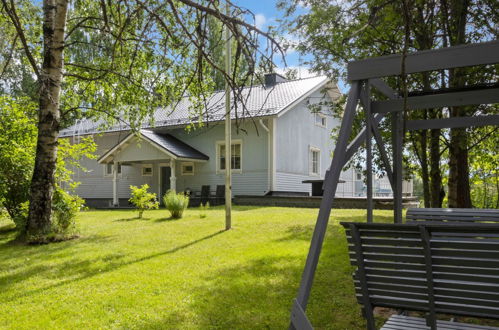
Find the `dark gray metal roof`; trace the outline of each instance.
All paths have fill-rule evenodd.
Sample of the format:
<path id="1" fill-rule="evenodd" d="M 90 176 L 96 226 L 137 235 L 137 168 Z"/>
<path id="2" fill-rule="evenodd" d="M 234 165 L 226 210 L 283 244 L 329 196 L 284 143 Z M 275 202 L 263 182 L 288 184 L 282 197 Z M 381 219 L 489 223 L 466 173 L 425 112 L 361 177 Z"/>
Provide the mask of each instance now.
<path id="1" fill-rule="evenodd" d="M 202 160 L 209 160 L 208 156 L 189 145 L 181 141 L 173 136 L 169 134 L 163 134 L 144 129 L 143 128 L 140 132 L 143 137 L 149 140 L 153 143 L 169 152 L 174 155 L 180 158 L 184 158 Z"/>
<path id="2" fill-rule="evenodd" d="M 276 115 L 283 111 L 309 93 L 325 85 L 330 80 L 325 76 L 320 76 L 278 83 L 270 87 L 261 86 L 255 86 L 244 88 L 242 92 L 244 104 L 238 104 L 237 109 L 237 117 L 233 110 L 232 117 L 235 119 Z M 179 126 L 185 125 L 198 120 L 198 114 L 193 111 L 191 104 L 187 96 L 173 108 L 159 108 L 154 112 L 152 120 L 153 124 L 146 120 L 142 128 L 158 127 Z M 106 126 L 105 120 L 101 119 L 96 121 L 88 119 L 79 120 L 75 125 L 61 131 L 61 136 L 68 136 L 90 134 L 101 132 L 110 132 L 128 130 L 131 128 L 124 123 L 112 127 Z M 214 122 L 223 120 L 225 116 L 225 91 L 220 91 L 215 93 L 207 100 L 206 111 L 207 116 L 203 116 L 202 120 L 206 122 Z"/>

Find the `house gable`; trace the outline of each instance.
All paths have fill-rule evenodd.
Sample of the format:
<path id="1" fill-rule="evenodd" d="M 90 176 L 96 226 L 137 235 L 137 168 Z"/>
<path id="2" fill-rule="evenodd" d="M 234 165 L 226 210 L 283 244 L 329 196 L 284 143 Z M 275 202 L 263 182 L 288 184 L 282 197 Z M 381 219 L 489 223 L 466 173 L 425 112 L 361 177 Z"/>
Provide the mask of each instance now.
<path id="1" fill-rule="evenodd" d="M 316 114 L 311 112 L 309 105 L 321 101 L 333 102 L 332 96 L 340 94 L 335 85 L 331 92 L 318 88 L 276 119 L 275 130 L 275 178 L 274 191 L 310 192 L 311 184 L 302 184 L 303 180 L 324 178 L 325 172 L 329 166 L 334 145 L 331 139 L 331 130 L 339 124 L 338 120 L 332 116 L 331 112 L 325 109 L 321 112 L 326 121 L 324 126 L 322 121 L 319 125 L 316 121 Z M 320 151 L 319 164 L 312 165 L 317 162 L 317 153 L 312 160 L 312 152 Z M 318 175 L 313 172 L 311 166 L 321 169 Z"/>

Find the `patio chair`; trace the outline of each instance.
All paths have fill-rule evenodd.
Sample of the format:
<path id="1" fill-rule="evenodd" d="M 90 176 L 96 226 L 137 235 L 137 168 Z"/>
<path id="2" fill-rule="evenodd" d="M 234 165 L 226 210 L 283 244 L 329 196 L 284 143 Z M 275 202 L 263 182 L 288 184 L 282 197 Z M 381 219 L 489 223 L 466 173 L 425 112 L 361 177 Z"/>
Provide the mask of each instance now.
<path id="1" fill-rule="evenodd" d="M 189 205 L 191 207 L 196 207 L 202 204 L 204 205 L 205 204 L 209 201 L 210 197 L 210 185 L 202 185 L 201 190 L 200 192 L 193 192 L 190 198 Z"/>
<path id="2" fill-rule="evenodd" d="M 225 203 L 225 185 L 217 185 L 216 187 L 216 191 L 215 195 L 212 200 L 212 205 L 221 205 Z"/>

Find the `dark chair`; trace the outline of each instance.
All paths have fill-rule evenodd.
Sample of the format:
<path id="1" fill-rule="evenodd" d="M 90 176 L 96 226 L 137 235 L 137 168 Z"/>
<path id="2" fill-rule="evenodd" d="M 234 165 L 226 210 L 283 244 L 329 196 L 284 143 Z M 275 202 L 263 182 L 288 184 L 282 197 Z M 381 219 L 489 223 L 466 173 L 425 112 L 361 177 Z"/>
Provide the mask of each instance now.
<path id="1" fill-rule="evenodd" d="M 209 201 L 210 197 L 210 185 L 203 185 L 200 192 L 196 192 L 192 193 L 189 202 L 189 206 L 191 207 L 195 207 L 206 204 Z"/>
<path id="2" fill-rule="evenodd" d="M 200 202 L 200 203 L 204 205 L 209 201 L 210 195 L 210 185 L 204 185 L 201 187 Z"/>
<path id="3" fill-rule="evenodd" d="M 225 185 L 217 185 L 216 188 L 216 192 L 214 197 L 212 200 L 212 205 L 221 205 L 225 204 Z"/>

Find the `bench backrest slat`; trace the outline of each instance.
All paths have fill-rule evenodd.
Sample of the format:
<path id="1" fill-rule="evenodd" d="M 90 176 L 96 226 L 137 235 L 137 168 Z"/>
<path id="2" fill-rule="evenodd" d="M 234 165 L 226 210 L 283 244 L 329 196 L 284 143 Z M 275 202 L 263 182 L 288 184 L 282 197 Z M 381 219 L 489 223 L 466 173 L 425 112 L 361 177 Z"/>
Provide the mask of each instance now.
<path id="1" fill-rule="evenodd" d="M 499 209 L 476 209 L 454 208 L 447 208 L 443 209 L 435 208 L 411 208 L 407 210 L 406 217 L 406 221 L 430 221 L 461 222 L 499 222 Z"/>
<path id="2" fill-rule="evenodd" d="M 436 313 L 444 313 L 467 316 L 485 317 L 499 319 L 499 224 L 437 223 L 418 222 L 407 224 L 375 224 L 357 223 L 353 224 L 359 232 L 366 279 L 369 295 L 369 302 L 374 306 L 397 308 L 429 312 L 429 295 L 427 271 L 421 227 L 426 228 L 429 235 L 432 274 Z M 355 243 L 351 236 L 350 223 L 342 223 L 346 231 L 351 264 L 357 266 Z M 354 280 L 359 303 L 363 302 L 362 298 L 359 274 L 355 271 Z"/>

